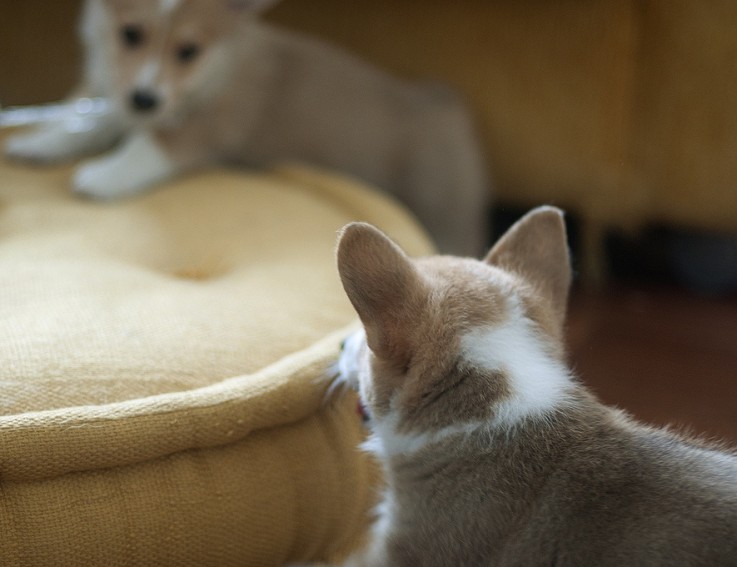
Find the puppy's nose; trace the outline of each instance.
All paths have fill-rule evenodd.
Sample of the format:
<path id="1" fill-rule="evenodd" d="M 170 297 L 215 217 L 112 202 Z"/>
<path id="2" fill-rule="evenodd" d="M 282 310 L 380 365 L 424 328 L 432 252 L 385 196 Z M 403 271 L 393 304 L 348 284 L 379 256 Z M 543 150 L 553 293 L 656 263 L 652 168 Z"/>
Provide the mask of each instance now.
<path id="1" fill-rule="evenodd" d="M 147 90 L 137 89 L 130 95 L 130 104 L 133 109 L 140 112 L 148 112 L 153 110 L 159 105 L 159 99 L 155 94 Z"/>

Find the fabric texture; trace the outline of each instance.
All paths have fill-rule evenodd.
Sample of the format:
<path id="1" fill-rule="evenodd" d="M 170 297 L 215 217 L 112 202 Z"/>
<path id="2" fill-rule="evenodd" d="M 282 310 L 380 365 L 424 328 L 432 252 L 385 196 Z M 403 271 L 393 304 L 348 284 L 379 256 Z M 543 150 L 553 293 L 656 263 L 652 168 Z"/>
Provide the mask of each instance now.
<path id="1" fill-rule="evenodd" d="M 359 542 L 376 495 L 377 471 L 357 447 L 364 433 L 350 395 L 326 403 L 325 389 L 341 340 L 356 318 L 343 292 L 334 265 L 335 232 L 350 220 L 364 220 L 380 226 L 414 254 L 430 254 L 433 245 L 404 209 L 378 192 L 342 177 L 298 166 L 286 166 L 266 174 L 216 170 L 172 182 L 156 191 L 122 202 L 102 203 L 77 199 L 68 188 L 70 168 L 32 169 L 0 163 L 0 547 L 2 566 L 69 565 L 280 565 L 286 562 L 340 556 Z"/>

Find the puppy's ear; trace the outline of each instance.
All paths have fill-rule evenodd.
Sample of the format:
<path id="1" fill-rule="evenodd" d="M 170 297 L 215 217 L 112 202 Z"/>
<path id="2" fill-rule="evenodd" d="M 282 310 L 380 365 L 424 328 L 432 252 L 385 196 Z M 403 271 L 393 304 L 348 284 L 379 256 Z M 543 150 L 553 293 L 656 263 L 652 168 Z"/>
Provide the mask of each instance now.
<path id="1" fill-rule="evenodd" d="M 571 270 L 565 225 L 562 211 L 554 207 L 539 207 L 529 212 L 510 228 L 492 248 L 485 258 L 486 262 L 518 275 L 534 287 L 545 299 L 553 315 L 554 321 L 560 331 L 564 323 L 569 289 L 571 282 Z"/>
<path id="2" fill-rule="evenodd" d="M 278 3 L 279 0 L 223 0 L 228 8 L 235 11 L 239 11 L 251 13 L 260 13 L 266 11 L 274 5 Z"/>
<path id="3" fill-rule="evenodd" d="M 399 363 L 409 355 L 413 323 L 426 295 L 425 286 L 411 259 L 392 241 L 379 230 L 366 223 L 353 223 L 345 226 L 339 237 L 337 253 L 337 266 L 343 286 L 365 328 L 368 346 L 376 356 Z"/>

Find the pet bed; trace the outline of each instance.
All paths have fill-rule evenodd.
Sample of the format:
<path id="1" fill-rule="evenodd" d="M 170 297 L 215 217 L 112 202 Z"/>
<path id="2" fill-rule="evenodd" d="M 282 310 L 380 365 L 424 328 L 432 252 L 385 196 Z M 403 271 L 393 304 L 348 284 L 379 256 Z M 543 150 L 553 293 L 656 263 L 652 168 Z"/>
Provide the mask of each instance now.
<path id="1" fill-rule="evenodd" d="M 172 182 L 154 192 L 121 202 L 103 203 L 78 199 L 67 189 L 71 168 L 31 169 L 0 162 L 0 542 L 2 566 L 160 565 L 275 566 L 285 562 L 341 555 L 359 542 L 375 493 L 376 471 L 356 447 L 364 433 L 350 396 L 325 405 L 325 372 L 338 354 L 340 339 L 356 318 L 340 286 L 332 257 L 337 229 L 355 218 L 378 224 L 416 255 L 430 252 L 432 246 L 416 223 L 393 201 L 346 178 L 298 166 L 286 166 L 267 173 L 211 171 Z"/>

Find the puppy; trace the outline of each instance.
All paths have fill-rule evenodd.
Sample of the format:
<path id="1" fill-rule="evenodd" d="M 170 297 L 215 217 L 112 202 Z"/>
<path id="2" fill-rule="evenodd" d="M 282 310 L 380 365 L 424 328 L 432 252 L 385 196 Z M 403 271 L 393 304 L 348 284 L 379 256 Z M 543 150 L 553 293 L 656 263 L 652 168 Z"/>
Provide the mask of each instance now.
<path id="1" fill-rule="evenodd" d="M 737 566 L 737 457 L 709 445 L 637 423 L 622 412 L 602 405 L 571 374 L 564 362 L 563 329 L 571 272 L 561 211 L 547 207 L 534 210 L 512 227 L 481 261 L 451 257 L 412 259 L 377 229 L 362 223 L 347 225 L 340 238 L 336 257 L 342 283 L 363 324 L 363 330 L 347 340 L 339 363 L 342 380 L 358 389 L 372 435 L 366 445 L 384 465 L 386 486 L 369 545 L 344 563 L 351 567 L 546 566 Z"/>
<path id="2" fill-rule="evenodd" d="M 72 97 L 109 97 L 113 111 L 88 122 L 85 129 L 70 129 L 65 121 L 45 125 L 35 132 L 10 138 L 5 151 L 11 157 L 42 162 L 66 160 L 105 150 L 120 142 L 115 151 L 81 165 L 72 181 L 77 192 L 94 198 L 111 199 L 134 194 L 177 174 L 219 161 L 263 168 L 282 160 L 299 160 L 341 171 L 365 180 L 399 197 L 429 229 L 443 250 L 477 255 L 485 241 L 488 188 L 485 168 L 466 108 L 454 93 L 437 85 L 406 83 L 324 43 L 267 25 L 258 16 L 277 0 L 86 0 L 80 28 L 86 55 L 83 81 Z"/>

